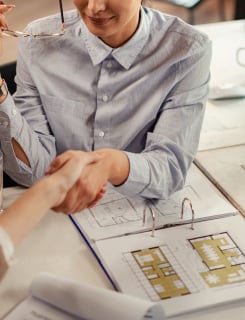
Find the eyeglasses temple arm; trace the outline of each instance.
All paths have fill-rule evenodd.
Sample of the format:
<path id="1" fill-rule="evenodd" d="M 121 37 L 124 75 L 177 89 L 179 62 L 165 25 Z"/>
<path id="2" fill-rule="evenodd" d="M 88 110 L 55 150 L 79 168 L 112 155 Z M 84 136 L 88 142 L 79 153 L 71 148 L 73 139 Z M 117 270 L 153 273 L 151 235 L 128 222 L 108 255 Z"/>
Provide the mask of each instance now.
<path id="1" fill-rule="evenodd" d="M 64 16 L 63 7 L 62 0 L 59 0 L 60 11 L 61 17 L 62 29 L 64 32 Z"/>

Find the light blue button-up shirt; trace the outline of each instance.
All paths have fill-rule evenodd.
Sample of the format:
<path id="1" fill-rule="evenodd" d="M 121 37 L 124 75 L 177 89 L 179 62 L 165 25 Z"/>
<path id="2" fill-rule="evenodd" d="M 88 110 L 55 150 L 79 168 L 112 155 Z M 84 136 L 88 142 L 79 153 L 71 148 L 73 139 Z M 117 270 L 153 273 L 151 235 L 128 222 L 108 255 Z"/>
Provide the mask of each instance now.
<path id="1" fill-rule="evenodd" d="M 118 187 L 118 191 L 131 196 L 138 195 L 148 198 L 164 198 L 183 187 L 188 169 L 197 150 L 208 91 L 211 44 L 207 36 L 179 19 L 148 8 L 142 8 L 140 24 L 136 32 L 130 40 L 121 47 L 113 49 L 89 32 L 76 10 L 65 12 L 66 32 L 64 36 L 43 38 L 25 38 L 20 41 L 17 69 L 17 91 L 13 99 L 10 94 L 1 106 L 0 113 L 0 130 L 1 148 L 4 154 L 4 167 L 6 172 L 19 183 L 28 186 L 41 177 L 54 157 L 67 149 L 75 149 L 88 151 L 103 148 L 115 148 L 125 151 L 130 161 L 130 173 L 126 182 Z M 27 28 L 27 32 L 57 32 L 60 27 L 60 15 L 56 15 L 32 22 Z M 31 164 L 31 169 L 15 157 L 11 143 L 12 136 L 22 146 Z"/>

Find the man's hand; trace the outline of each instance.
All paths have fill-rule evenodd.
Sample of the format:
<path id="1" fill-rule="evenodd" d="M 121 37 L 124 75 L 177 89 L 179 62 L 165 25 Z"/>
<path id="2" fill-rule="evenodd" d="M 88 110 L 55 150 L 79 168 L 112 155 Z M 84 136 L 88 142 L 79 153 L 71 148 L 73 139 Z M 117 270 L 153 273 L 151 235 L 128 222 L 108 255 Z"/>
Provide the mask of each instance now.
<path id="1" fill-rule="evenodd" d="M 96 204 L 104 195 L 107 182 L 117 185 L 122 184 L 127 179 L 129 172 L 129 160 L 124 152 L 112 149 L 102 149 L 95 152 L 101 155 L 100 159 L 94 163 L 87 165 L 82 172 L 80 178 L 67 194 L 67 196 L 61 204 L 53 208 L 53 210 L 69 214 L 81 211 Z M 86 155 L 86 152 L 70 150 L 57 157 L 55 161 L 51 164 L 48 173 L 54 172 L 60 167 L 69 159 L 78 154 L 82 157 Z"/>
<path id="2" fill-rule="evenodd" d="M 54 188 L 58 197 L 53 204 L 54 207 L 58 206 L 63 203 L 66 196 L 69 191 L 80 177 L 82 172 L 86 166 L 100 160 L 102 157 L 101 155 L 95 152 L 87 152 L 82 155 L 82 157 L 80 153 L 75 153 L 72 157 L 68 157 L 66 152 L 61 155 L 53 161 L 49 169 L 46 174 L 51 174 L 47 177 L 48 179 L 49 186 L 53 185 L 53 189 Z"/>

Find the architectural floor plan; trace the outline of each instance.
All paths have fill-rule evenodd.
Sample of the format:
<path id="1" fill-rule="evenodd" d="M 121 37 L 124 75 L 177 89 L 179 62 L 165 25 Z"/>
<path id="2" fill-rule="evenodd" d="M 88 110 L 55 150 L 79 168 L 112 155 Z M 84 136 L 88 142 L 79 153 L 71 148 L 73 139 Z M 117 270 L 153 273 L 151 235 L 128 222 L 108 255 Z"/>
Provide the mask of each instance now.
<path id="1" fill-rule="evenodd" d="M 174 255 L 166 244 L 165 246 L 149 248 L 128 253 L 125 253 L 125 258 L 137 277 L 142 280 L 145 276 L 146 281 L 144 288 L 148 293 L 149 297 L 153 300 L 171 298 L 175 296 L 190 294 L 199 291 L 198 287 L 194 284 L 189 274 L 185 272 Z M 188 239 L 194 250 L 198 259 L 200 259 L 203 267 L 199 269 L 199 274 L 209 287 L 217 287 L 241 282 L 245 282 L 245 255 L 235 243 L 227 232 L 224 233 L 204 236 L 193 239 Z"/>
<path id="2" fill-rule="evenodd" d="M 244 240 L 245 220 L 241 215 L 228 217 L 196 223 L 193 230 L 189 225 L 184 225 L 163 229 L 156 230 L 154 237 L 148 232 L 102 240 L 96 242 L 97 252 L 120 291 L 146 299 L 161 303 L 168 316 L 173 315 L 228 302 L 244 299 L 245 285 L 245 244 Z"/>
<path id="3" fill-rule="evenodd" d="M 89 239 L 94 241 L 111 237 L 151 230 L 153 223 L 149 209 L 153 210 L 155 217 L 155 224 L 156 228 L 161 228 L 170 224 L 181 223 L 189 223 L 192 219 L 192 212 L 188 203 L 183 208 L 184 214 L 181 219 L 182 203 L 185 198 L 190 200 L 195 211 L 195 221 L 211 219 L 236 213 L 237 211 L 219 192 L 208 180 L 201 172 L 198 168 L 193 165 L 189 171 L 186 183 L 183 189 L 172 195 L 169 199 L 156 201 L 150 200 L 145 200 L 139 197 L 127 197 L 117 192 L 115 188 L 108 187 L 106 194 L 95 206 L 74 215 L 74 219 L 79 227 L 86 235 Z M 146 211 L 144 223 L 143 220 L 145 209 Z"/>

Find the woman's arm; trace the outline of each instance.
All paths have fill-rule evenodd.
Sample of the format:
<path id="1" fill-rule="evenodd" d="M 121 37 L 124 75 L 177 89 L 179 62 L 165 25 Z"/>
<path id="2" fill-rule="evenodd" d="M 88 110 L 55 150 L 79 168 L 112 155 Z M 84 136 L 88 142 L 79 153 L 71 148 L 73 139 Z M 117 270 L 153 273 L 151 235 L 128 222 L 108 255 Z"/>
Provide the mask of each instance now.
<path id="1" fill-rule="evenodd" d="M 58 171 L 51 175 L 46 176 L 29 189 L 8 208 L 0 215 L 0 225 L 7 233 L 15 245 L 19 243 L 22 238 L 40 221 L 50 208 L 58 206 L 65 198 L 67 193 L 72 187 L 80 176 L 85 166 L 98 161 L 101 157 L 98 153 L 94 152 L 83 154 L 83 157 L 78 153 L 71 158 L 68 159 Z"/>

